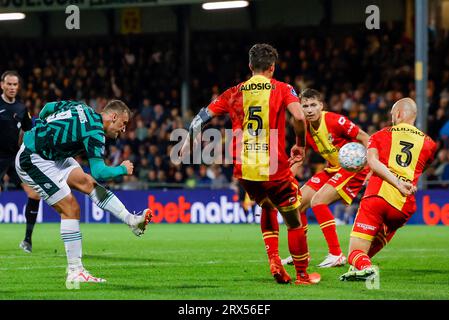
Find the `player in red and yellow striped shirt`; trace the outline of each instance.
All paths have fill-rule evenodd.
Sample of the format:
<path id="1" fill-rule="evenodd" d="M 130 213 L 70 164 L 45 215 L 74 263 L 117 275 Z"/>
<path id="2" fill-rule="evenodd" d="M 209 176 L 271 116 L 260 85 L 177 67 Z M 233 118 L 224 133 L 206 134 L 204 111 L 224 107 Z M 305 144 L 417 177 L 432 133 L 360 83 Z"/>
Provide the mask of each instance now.
<path id="1" fill-rule="evenodd" d="M 249 51 L 249 65 L 253 74 L 250 79 L 227 90 L 198 114 L 193 120 L 190 128 L 191 139 L 195 139 L 195 134 L 210 117 L 226 114 L 230 115 L 234 134 L 233 147 L 234 174 L 251 198 L 266 210 L 276 207 L 283 217 L 288 229 L 288 243 L 297 274 L 296 284 L 314 284 L 320 282 L 320 275 L 316 273 L 308 275 L 308 249 L 298 210 L 301 198 L 298 184 L 290 171 L 289 158 L 285 151 L 285 112 L 287 108 L 295 119 L 295 132 L 297 136 L 297 143 L 290 155 L 301 163 L 304 155 L 305 139 L 305 121 L 296 92 L 289 84 L 272 79 L 278 54 L 274 48 L 266 44 L 256 44 Z M 281 263 L 278 252 L 278 233 L 273 231 L 262 221 L 261 227 L 269 258 L 271 272 L 279 283 L 287 283 L 291 280 Z"/>
<path id="2" fill-rule="evenodd" d="M 436 150 L 436 145 L 434 141 L 414 126 L 417 114 L 417 108 L 415 102 L 409 98 L 404 98 L 395 103 L 391 111 L 393 126 L 385 128 L 373 135 L 369 141 L 367 155 L 369 165 L 374 172 L 369 181 L 351 232 L 349 255 L 350 270 L 339 278 L 344 281 L 359 280 L 365 280 L 376 275 L 376 269 L 372 267 L 371 258 L 389 242 L 397 230 L 406 223 L 416 210 L 416 206 L 414 194 L 419 177 L 432 161 Z"/>

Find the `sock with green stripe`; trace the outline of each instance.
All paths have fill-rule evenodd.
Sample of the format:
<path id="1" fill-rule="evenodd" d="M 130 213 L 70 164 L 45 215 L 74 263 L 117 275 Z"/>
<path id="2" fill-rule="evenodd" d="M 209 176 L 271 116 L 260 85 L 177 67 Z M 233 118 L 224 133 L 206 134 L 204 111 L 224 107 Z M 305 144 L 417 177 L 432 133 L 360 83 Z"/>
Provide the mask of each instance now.
<path id="1" fill-rule="evenodd" d="M 61 237 L 64 243 L 67 259 L 68 263 L 69 271 L 73 271 L 78 270 L 84 268 L 81 261 L 82 253 L 82 238 L 79 225 L 79 220 L 73 219 L 61 219 L 60 231 Z"/>
<path id="2" fill-rule="evenodd" d="M 133 215 L 128 211 L 120 200 L 110 191 L 106 189 L 101 185 L 97 184 L 94 189 L 89 195 L 92 201 L 100 208 L 111 213 L 116 217 L 125 223 L 129 225 L 130 223 L 130 219 Z"/>

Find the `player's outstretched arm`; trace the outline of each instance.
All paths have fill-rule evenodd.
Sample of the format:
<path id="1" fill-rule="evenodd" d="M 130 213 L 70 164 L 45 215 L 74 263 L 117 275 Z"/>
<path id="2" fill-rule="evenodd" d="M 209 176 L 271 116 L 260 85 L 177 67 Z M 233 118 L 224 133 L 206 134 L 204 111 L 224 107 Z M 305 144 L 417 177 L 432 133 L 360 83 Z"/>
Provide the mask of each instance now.
<path id="1" fill-rule="evenodd" d="M 367 151 L 367 158 L 368 164 L 375 174 L 395 187 L 400 191 L 403 196 L 408 196 L 416 192 L 416 187 L 412 183 L 401 180 L 392 173 L 379 159 L 378 150 L 374 148 L 369 148 Z"/>

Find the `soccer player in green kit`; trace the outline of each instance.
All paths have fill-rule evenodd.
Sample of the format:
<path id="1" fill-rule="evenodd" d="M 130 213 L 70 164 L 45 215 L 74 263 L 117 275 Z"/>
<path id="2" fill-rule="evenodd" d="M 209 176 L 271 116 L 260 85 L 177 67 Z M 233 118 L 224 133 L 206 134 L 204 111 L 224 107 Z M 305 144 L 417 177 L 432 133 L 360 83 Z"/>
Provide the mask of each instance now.
<path id="1" fill-rule="evenodd" d="M 151 210 L 145 209 L 141 215 L 131 214 L 114 194 L 99 184 L 95 180 L 107 180 L 124 175 L 131 175 L 133 171 L 133 164 L 126 159 L 120 166 L 111 167 L 104 164 L 105 137 L 116 139 L 120 133 L 125 131 L 130 115 L 130 111 L 126 104 L 118 100 L 113 100 L 108 103 L 101 114 L 96 113 L 92 108 L 83 103 L 76 101 L 64 101 L 47 103 L 41 111 L 34 128 L 26 133 L 21 147 L 16 157 L 15 163 L 17 172 L 22 181 L 32 187 L 41 197 L 61 215 L 61 225 L 60 232 L 65 247 L 68 263 L 67 274 L 67 282 L 104 282 L 104 279 L 94 277 L 84 268 L 81 260 L 82 254 L 81 236 L 79 223 L 80 217 L 80 207 L 71 191 L 70 187 L 88 195 L 98 207 L 110 212 L 129 226 L 134 234 L 141 237 L 151 219 Z M 86 152 L 91 170 L 91 175 L 85 174 L 73 157 L 83 152 Z"/>

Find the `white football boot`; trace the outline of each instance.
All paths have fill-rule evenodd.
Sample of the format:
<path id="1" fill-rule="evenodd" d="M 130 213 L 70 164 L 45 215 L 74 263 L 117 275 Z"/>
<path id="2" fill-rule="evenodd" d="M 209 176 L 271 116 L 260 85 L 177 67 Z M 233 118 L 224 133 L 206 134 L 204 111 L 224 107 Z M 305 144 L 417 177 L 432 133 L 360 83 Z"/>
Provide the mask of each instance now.
<path id="1" fill-rule="evenodd" d="M 149 209 L 145 209 L 141 215 L 133 215 L 130 219 L 129 226 L 134 234 L 139 237 L 145 233 L 146 227 L 151 220 L 152 218 L 152 211 Z"/>
<path id="2" fill-rule="evenodd" d="M 73 270 L 69 270 L 67 275 L 66 284 L 67 289 L 79 289 L 79 286 L 76 286 L 80 283 L 87 283 L 85 282 L 94 283 L 102 283 L 107 281 L 104 279 L 92 276 L 87 270 L 82 267 L 82 268 L 77 269 Z"/>
<path id="3" fill-rule="evenodd" d="M 344 256 L 342 252 L 340 255 L 336 255 L 328 254 L 324 260 L 318 265 L 318 267 L 325 268 L 336 267 L 343 266 L 346 264 L 347 260 L 345 256 Z"/>

